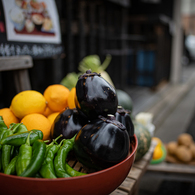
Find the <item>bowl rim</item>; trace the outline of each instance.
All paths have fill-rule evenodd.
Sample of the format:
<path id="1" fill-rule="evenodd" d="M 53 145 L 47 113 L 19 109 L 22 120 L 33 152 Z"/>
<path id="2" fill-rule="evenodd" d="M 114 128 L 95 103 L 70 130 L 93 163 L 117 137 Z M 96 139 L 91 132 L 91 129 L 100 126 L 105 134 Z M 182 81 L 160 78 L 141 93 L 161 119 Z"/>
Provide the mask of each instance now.
<path id="1" fill-rule="evenodd" d="M 15 175 L 7 175 L 3 173 L 0 173 L 0 177 L 8 177 L 14 179 L 14 178 L 16 179 L 28 181 L 39 181 L 37 182 L 41 181 L 48 182 L 54 181 L 55 182 L 60 181 L 64 181 L 69 180 L 67 181 L 73 180 L 77 180 L 81 178 L 86 178 L 90 177 L 103 173 L 107 172 L 119 166 L 129 160 L 136 152 L 138 145 L 138 140 L 136 135 L 134 133 L 133 139 L 134 137 L 134 147 L 132 151 L 129 155 L 128 157 L 127 157 L 122 161 L 118 163 L 117 164 L 105 169 L 91 173 L 84 175 L 83 175 L 76 177 L 60 178 L 51 179 L 43 178 L 24 177 L 19 176 Z"/>

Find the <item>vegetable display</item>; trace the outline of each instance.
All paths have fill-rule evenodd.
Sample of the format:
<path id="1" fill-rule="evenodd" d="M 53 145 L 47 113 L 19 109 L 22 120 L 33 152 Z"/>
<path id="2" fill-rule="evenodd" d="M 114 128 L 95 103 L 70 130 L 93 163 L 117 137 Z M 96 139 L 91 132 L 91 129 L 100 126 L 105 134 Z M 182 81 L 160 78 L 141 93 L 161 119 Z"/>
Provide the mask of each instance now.
<path id="1" fill-rule="evenodd" d="M 146 127 L 139 122 L 138 121 L 134 121 L 135 133 L 136 137 L 137 135 L 138 142 L 138 146 L 135 158 L 135 161 L 138 161 L 139 160 L 146 154 L 150 147 L 152 137 L 150 133 Z"/>
<path id="2" fill-rule="evenodd" d="M 62 79 L 60 83 L 65 86 L 70 90 L 74 87 L 75 87 L 78 80 L 78 77 L 83 74 L 88 70 L 90 70 L 93 72 L 95 72 L 100 73 L 103 78 L 114 87 L 115 87 L 110 76 L 109 75 L 106 71 L 106 70 L 109 65 L 111 61 L 112 56 L 108 54 L 102 64 L 101 65 L 100 57 L 97 55 L 90 55 L 83 58 L 79 63 L 78 70 L 80 71 L 79 73 L 73 72 L 69 73 Z"/>
<path id="3" fill-rule="evenodd" d="M 66 139 L 70 139 L 76 135 L 82 127 L 83 126 L 87 123 L 87 120 L 80 115 L 77 110 L 78 109 L 71 109 L 67 108 L 67 109 L 59 114 L 56 118 L 51 128 L 51 137 L 54 138 L 55 138 L 62 134 L 63 135 L 62 138 Z M 62 140 L 60 139 L 57 141 L 59 142 Z"/>
<path id="4" fill-rule="evenodd" d="M 134 135 L 134 125 L 131 120 L 130 112 L 122 107 L 118 108 L 118 100 L 116 92 L 113 86 L 106 81 L 100 74 L 87 70 L 84 74 L 80 75 L 77 81 L 76 86 L 75 104 L 76 108 L 71 109 L 67 108 L 59 113 L 54 121 L 50 131 L 51 136 L 51 140 L 43 140 L 44 135 L 42 131 L 35 129 L 28 131 L 26 127 L 23 123 L 12 123 L 8 129 L 4 122 L 0 116 L 0 171 L 6 174 L 16 175 L 22 177 L 33 177 L 53 179 L 81 176 L 91 172 L 84 171 L 85 173 L 76 170 L 67 163 L 72 157 L 82 164 L 87 170 L 92 168 L 93 171 L 96 171 L 108 168 L 124 160 L 130 154 L 130 143 L 131 139 Z"/>
<path id="5" fill-rule="evenodd" d="M 4 128 L 0 129 L 0 135 L 2 135 L 0 141 L 1 148 L 0 153 L 0 171 L 6 174 L 11 175 L 15 175 L 23 177 L 31 177 L 48 178 L 52 179 L 60 177 L 67 177 L 84 175 L 85 174 L 75 170 L 71 167 L 66 165 L 66 158 L 69 152 L 73 149 L 74 141 L 75 136 L 70 139 L 62 139 L 58 145 L 57 141 L 64 136 L 62 135 L 59 136 L 50 143 L 48 145 L 43 139 L 43 133 L 39 130 L 34 130 L 22 132 L 17 132 L 16 124 L 12 124 L 9 128 Z M 17 127 L 21 126 L 21 123 L 17 123 Z"/>
<path id="6" fill-rule="evenodd" d="M 76 95 L 77 97 L 76 106 L 79 112 L 85 117 L 89 119 L 94 119 L 98 117 L 98 115 L 106 116 L 109 114 L 115 114 L 117 110 L 118 102 L 118 101 L 115 89 L 105 80 L 102 78 L 100 74 L 94 73 L 92 73 L 89 69 L 88 71 L 79 77 L 78 81 L 76 85 Z"/>
<path id="7" fill-rule="evenodd" d="M 20 176 L 29 164 L 31 160 L 32 156 L 32 146 L 30 144 L 30 140 L 29 138 L 31 133 L 29 133 L 25 143 L 20 146 L 18 157 L 16 163 L 16 172 L 18 176 Z"/>
<path id="8" fill-rule="evenodd" d="M 171 163 L 175 163 L 186 164 L 194 165 L 195 163 L 195 141 L 192 136 L 188 133 L 182 133 L 180 134 L 179 134 L 176 140 L 173 140 L 167 143 L 166 146 L 167 153 L 166 160 L 167 161 Z"/>
<path id="9" fill-rule="evenodd" d="M 132 137 L 134 134 L 134 126 L 132 121 L 130 117 L 130 111 L 126 110 L 121 106 L 118 106 L 117 111 L 115 114 L 116 120 L 120 122 L 125 126 L 126 126 L 127 131 L 129 135 L 129 137 Z"/>
<path id="10" fill-rule="evenodd" d="M 126 128 L 123 124 L 115 120 L 115 117 L 110 117 L 104 118 L 106 117 L 99 116 L 99 118 L 86 125 L 80 130 L 75 139 L 74 151 L 76 156 L 81 163 L 87 166 L 92 168 L 97 169 L 107 168 L 118 163 L 126 158 L 129 152 L 130 142 Z"/>
<path id="11" fill-rule="evenodd" d="M 116 89 L 116 91 L 118 99 L 118 105 L 123 107 L 125 109 L 130 111 L 131 113 L 133 110 L 133 102 L 130 96 L 124 91 L 120 89 Z"/>

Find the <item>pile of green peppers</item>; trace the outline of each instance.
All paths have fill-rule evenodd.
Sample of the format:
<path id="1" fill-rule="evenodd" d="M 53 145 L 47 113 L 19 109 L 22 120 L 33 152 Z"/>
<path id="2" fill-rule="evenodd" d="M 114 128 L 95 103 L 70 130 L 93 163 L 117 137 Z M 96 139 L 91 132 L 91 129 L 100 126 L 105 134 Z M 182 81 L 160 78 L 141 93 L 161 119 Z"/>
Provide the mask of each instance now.
<path id="1" fill-rule="evenodd" d="M 74 137 L 70 139 L 62 139 L 60 143 L 56 142 L 61 136 L 58 137 L 48 144 L 47 141 L 43 141 L 43 135 L 42 131 L 38 130 L 34 130 L 28 131 L 25 125 L 21 123 L 12 123 L 8 129 L 4 122 L 2 117 L 0 115 L 0 172 L 10 175 L 15 175 L 23 177 L 29 177 L 48 178 L 53 179 L 58 178 L 73 177 L 82 175 L 86 174 L 77 171 L 72 168 L 66 161 L 68 154 L 73 148 L 74 144 Z"/>

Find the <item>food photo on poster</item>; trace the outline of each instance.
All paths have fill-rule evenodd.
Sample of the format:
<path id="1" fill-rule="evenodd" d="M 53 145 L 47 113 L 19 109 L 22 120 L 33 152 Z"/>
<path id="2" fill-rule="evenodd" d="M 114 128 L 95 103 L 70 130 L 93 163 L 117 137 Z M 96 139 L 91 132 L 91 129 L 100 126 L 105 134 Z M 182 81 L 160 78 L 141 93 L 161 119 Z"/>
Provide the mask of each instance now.
<path id="1" fill-rule="evenodd" d="M 0 0 L 0 56 L 12 56 L 29 55 L 33 57 L 34 59 L 47 58 L 60 55 L 64 52 L 64 47 L 61 40 L 61 34 L 59 18 L 57 6 L 55 0 Z"/>
<path id="2" fill-rule="evenodd" d="M 3 4 L 6 24 L 7 33 L 7 37 L 8 41 L 22 41 L 31 42 L 60 43 L 61 41 L 60 30 L 57 11 L 56 5 L 54 0 L 16 0 L 2 0 Z"/>

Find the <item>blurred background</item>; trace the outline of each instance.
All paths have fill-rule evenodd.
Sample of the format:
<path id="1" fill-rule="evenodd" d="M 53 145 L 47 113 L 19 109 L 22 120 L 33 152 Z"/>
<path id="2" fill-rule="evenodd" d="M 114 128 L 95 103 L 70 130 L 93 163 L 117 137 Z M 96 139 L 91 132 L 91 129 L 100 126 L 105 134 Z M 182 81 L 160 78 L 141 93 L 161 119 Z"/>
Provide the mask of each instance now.
<path id="1" fill-rule="evenodd" d="M 44 58 L 33 58 L 33 68 L 29 69 L 29 72 L 32 88 L 41 92 L 49 85 L 55 83 L 59 83 L 69 72 L 78 72 L 78 64 L 86 55 L 97 54 L 103 62 L 107 54 L 113 56 L 110 64 L 106 70 L 109 74 L 116 88 L 120 88 L 128 92 L 130 88 L 138 87 L 146 87 L 155 91 L 163 83 L 172 82 L 176 83 L 180 81 L 183 66 L 188 66 L 193 62 L 195 54 L 194 37 L 194 0 L 98 0 L 55 0 L 59 16 L 62 41 L 63 51 L 60 55 Z M 4 102 L 3 108 L 10 104 L 11 99 L 16 92 L 12 82 L 13 77 L 10 72 L 1 72 L 0 77 L 0 92 L 1 102 Z"/>
<path id="2" fill-rule="evenodd" d="M 189 132 L 195 138 L 195 111 L 194 98 L 195 90 L 195 0 L 88 0 L 55 0 L 59 17 L 61 36 L 62 41 L 61 46 L 63 48 L 59 55 L 45 56 L 33 56 L 33 67 L 28 70 L 32 89 L 36 90 L 42 93 L 49 85 L 59 83 L 70 73 L 79 73 L 78 65 L 87 55 L 98 55 L 102 64 L 109 53 L 111 60 L 106 70 L 117 89 L 121 89 L 129 94 L 133 101 L 133 110 L 134 114 L 144 111 L 150 112 L 154 115 L 153 122 L 156 128 L 155 136 L 159 137 L 164 143 L 175 140 L 180 133 L 185 132 Z M 147 176 L 143 176 L 140 186 L 139 195 L 157 194 L 162 195 L 187 194 L 191 195 L 195 193 L 195 183 L 186 181 L 182 182 L 168 181 L 163 178 L 151 178 Z M 17 92 L 14 84 L 14 77 L 12 71 L 4 71 L 0 73 L 0 104 L 1 108 L 9 106 L 12 99 Z M 6 48 L 3 42 L 0 42 L 0 52 L 1 56 L 7 56 Z M 2 32 L 2 27 L 0 24 L 0 40 L 3 40 L 5 36 Z M 0 11 L 0 20 L 4 17 Z M 2 9 L 2 1 L 0 7 Z"/>

